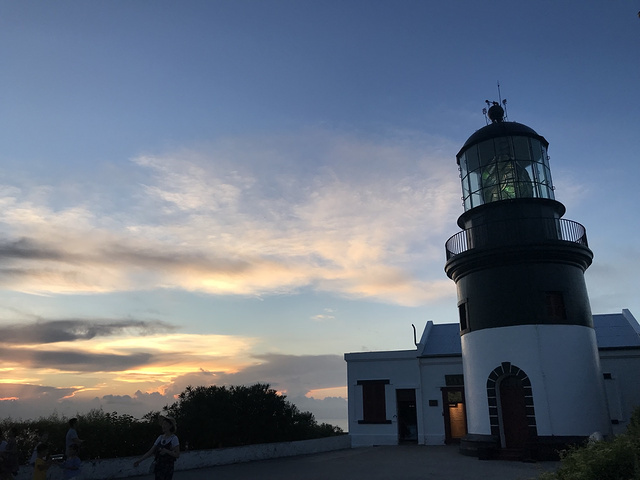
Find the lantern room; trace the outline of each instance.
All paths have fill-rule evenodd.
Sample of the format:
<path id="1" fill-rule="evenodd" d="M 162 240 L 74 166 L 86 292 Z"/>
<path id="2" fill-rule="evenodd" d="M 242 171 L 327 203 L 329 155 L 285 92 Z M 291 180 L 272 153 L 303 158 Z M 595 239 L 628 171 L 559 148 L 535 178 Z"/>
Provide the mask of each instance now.
<path id="1" fill-rule="evenodd" d="M 489 110 L 489 117 L 492 122 L 474 133 L 467 141 L 457 155 L 457 162 L 459 166 L 462 184 L 463 200 L 465 211 L 484 204 L 505 200 L 520 198 L 537 198 L 554 199 L 553 187 L 547 154 L 548 142 L 531 128 L 519 123 L 503 121 L 504 112 L 499 104 L 495 103 Z"/>

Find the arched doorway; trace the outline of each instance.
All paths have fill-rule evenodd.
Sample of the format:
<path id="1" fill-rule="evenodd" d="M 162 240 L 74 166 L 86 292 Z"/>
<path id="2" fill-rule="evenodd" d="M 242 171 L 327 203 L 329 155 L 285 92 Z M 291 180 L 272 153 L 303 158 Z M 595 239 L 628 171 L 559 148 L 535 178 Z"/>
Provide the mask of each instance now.
<path id="1" fill-rule="evenodd" d="M 524 449 L 527 443 L 534 440 L 537 436 L 537 431 L 531 381 L 523 370 L 509 362 L 503 362 L 500 366 L 494 369 L 487 380 L 487 394 L 491 432 L 502 448 L 518 450 Z"/>
<path id="2" fill-rule="evenodd" d="M 501 424 L 501 443 L 503 447 L 510 449 L 521 449 L 525 447 L 529 438 L 529 432 L 527 414 L 526 402 L 523 385 L 520 379 L 513 375 L 509 375 L 502 378 L 498 383 L 499 397 L 499 409 Z"/>

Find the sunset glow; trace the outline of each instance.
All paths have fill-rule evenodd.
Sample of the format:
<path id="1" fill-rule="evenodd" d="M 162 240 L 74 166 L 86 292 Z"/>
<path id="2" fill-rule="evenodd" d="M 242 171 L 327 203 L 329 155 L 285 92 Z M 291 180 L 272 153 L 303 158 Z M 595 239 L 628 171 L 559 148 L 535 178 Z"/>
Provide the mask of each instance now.
<path id="1" fill-rule="evenodd" d="M 635 273 L 640 267 L 637 220 L 622 214 L 639 201 L 637 144 L 640 69 L 633 46 L 640 44 L 637 13 L 629 3 L 584 2 L 579 5 L 522 3 L 329 1 L 323 2 L 200 2 L 157 5 L 146 0 L 121 3 L 5 2 L 0 18 L 3 98 L 0 119 L 0 339 L 0 417 L 28 418 L 55 412 L 69 416 L 95 407 L 140 416 L 169 404 L 188 386 L 267 383 L 319 419 L 347 419 L 345 352 L 414 349 L 413 324 L 420 333 L 427 321 L 457 323 L 456 286 L 444 275 L 445 243 L 463 210 L 456 154 L 470 134 L 485 125 L 484 100 L 496 97 L 499 78 L 512 120 L 536 126 L 549 142 L 556 196 L 587 229 L 595 260 L 586 275 L 593 312 L 640 311 Z"/>

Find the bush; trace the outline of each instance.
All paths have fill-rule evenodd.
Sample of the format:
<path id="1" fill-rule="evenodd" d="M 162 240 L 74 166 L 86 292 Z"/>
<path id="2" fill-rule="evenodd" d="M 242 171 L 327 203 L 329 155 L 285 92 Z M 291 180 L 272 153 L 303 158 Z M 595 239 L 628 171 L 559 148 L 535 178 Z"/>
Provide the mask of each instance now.
<path id="1" fill-rule="evenodd" d="M 148 450 L 151 444 L 161 432 L 156 419 L 150 418 L 139 420 L 127 414 L 120 415 L 116 412 L 106 413 L 101 410 L 92 410 L 84 415 L 78 415 L 78 428 L 79 436 L 83 441 L 80 452 L 80 456 L 86 459 L 113 458 L 133 456 L 142 454 Z"/>
<path id="2" fill-rule="evenodd" d="M 176 417 L 181 448 L 202 449 L 326 437 L 343 433 L 341 428 L 326 424 L 318 424 L 310 412 L 302 412 L 266 384 L 257 384 L 252 386 L 212 387 L 189 387 L 179 395 L 177 402 L 164 408 L 164 413 Z M 140 420 L 126 414 L 110 413 L 94 409 L 85 414 L 78 414 L 78 433 L 83 442 L 79 456 L 84 459 L 114 458 L 141 455 L 149 449 L 161 431 L 158 421 L 159 412 L 150 412 Z M 48 417 L 28 421 L 5 419 L 0 421 L 0 427 L 5 434 L 12 426 L 18 429 L 17 441 L 20 465 L 28 462 L 38 441 L 38 431 L 48 432 L 49 454 L 63 454 L 69 418 L 53 414 Z"/>
<path id="3" fill-rule="evenodd" d="M 286 400 L 286 396 L 280 395 L 267 384 L 256 384 L 252 386 L 233 386 L 188 387 L 178 396 L 178 401 L 169 407 L 165 407 L 165 411 L 176 419 L 180 431 L 179 436 L 182 444 L 194 449 L 204 449 L 317 438 L 342 434 L 341 428 L 325 424 L 319 425 L 311 413 L 299 411 L 297 407 Z"/>
<path id="4" fill-rule="evenodd" d="M 112 458 L 135 455 L 145 451 L 149 448 L 149 439 L 158 435 L 159 431 L 157 423 L 151 420 L 140 421 L 128 415 L 118 415 L 117 412 L 109 413 L 94 409 L 83 415 L 77 415 L 79 436 L 84 442 L 81 447 L 80 456 L 85 459 Z M 20 464 L 27 464 L 37 443 L 39 432 L 47 432 L 48 436 L 49 451 L 52 455 L 65 453 L 65 442 L 69 418 L 53 414 L 48 417 L 29 421 L 5 419 L 0 422 L 0 427 L 5 434 L 11 427 L 16 427 L 18 431 L 17 440 Z"/>
<path id="5" fill-rule="evenodd" d="M 640 408 L 635 408 L 626 432 L 609 441 L 592 442 L 580 447 L 574 447 L 561 453 L 561 465 L 556 472 L 549 472 L 539 476 L 540 480 L 640 480 Z"/>

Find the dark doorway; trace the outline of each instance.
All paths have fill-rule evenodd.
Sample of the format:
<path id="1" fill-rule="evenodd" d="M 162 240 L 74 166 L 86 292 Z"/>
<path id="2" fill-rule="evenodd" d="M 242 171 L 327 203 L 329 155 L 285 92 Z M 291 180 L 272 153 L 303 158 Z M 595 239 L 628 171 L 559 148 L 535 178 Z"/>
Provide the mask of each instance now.
<path id="1" fill-rule="evenodd" d="M 511 449 L 520 449 L 525 447 L 529 437 L 526 403 L 524 389 L 521 380 L 514 376 L 510 375 L 502 379 L 499 384 L 499 392 L 502 426 L 502 432 L 504 436 L 504 447 Z"/>
<path id="2" fill-rule="evenodd" d="M 417 428 L 417 423 L 416 400 L 415 389 L 397 389 L 396 392 L 397 410 L 398 424 L 398 438 L 399 442 L 413 442 L 417 443 L 418 439 Z"/>
<path id="3" fill-rule="evenodd" d="M 445 444 L 458 443 L 462 437 L 466 436 L 467 430 L 466 413 L 464 391 L 464 387 L 442 387 L 443 401 L 443 414 L 445 425 Z"/>

